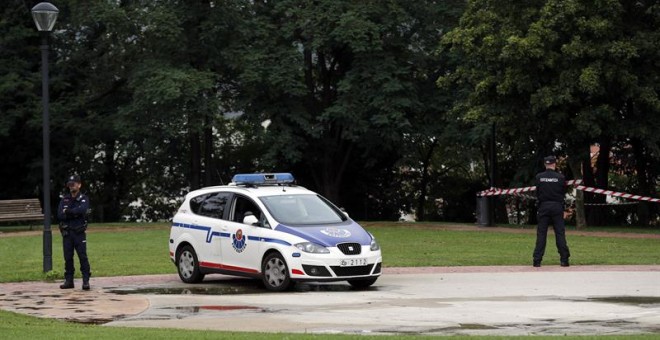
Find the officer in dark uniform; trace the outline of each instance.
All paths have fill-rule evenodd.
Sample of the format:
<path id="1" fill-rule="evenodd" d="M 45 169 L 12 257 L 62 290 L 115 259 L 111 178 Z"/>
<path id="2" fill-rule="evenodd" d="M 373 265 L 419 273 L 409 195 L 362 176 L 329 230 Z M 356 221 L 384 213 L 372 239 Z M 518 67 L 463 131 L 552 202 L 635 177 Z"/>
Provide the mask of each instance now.
<path id="1" fill-rule="evenodd" d="M 565 233 L 564 215 L 565 177 L 556 171 L 556 158 L 553 156 L 544 157 L 544 162 L 546 170 L 536 175 L 536 189 L 538 201 L 538 222 L 536 244 L 533 256 L 533 267 L 540 267 L 545 252 L 548 224 L 552 223 L 554 229 L 556 244 L 560 257 L 560 265 L 568 268 L 570 253 L 566 242 Z"/>
<path id="2" fill-rule="evenodd" d="M 60 229 L 63 240 L 63 251 L 65 263 L 65 282 L 59 287 L 62 289 L 69 289 L 74 288 L 74 274 L 75 270 L 73 261 L 74 249 L 80 261 L 80 270 L 82 274 L 83 281 L 82 290 L 90 290 L 89 280 L 91 275 L 86 246 L 87 212 L 90 204 L 88 196 L 84 194 L 80 191 L 81 185 L 81 180 L 79 175 L 73 175 L 67 178 L 67 186 L 70 192 L 64 195 L 59 204 L 57 215 L 60 221 Z"/>

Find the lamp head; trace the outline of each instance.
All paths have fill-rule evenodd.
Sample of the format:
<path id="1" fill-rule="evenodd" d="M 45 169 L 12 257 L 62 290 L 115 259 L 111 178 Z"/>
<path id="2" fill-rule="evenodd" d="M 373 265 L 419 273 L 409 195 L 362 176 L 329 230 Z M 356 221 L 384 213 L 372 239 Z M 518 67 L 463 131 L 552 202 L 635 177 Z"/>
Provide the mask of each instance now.
<path id="1" fill-rule="evenodd" d="M 50 3 L 46 2 L 41 2 L 34 6 L 31 11 L 35 23 L 39 31 L 44 31 L 48 32 L 52 31 L 58 16 L 59 10 L 55 6 Z"/>

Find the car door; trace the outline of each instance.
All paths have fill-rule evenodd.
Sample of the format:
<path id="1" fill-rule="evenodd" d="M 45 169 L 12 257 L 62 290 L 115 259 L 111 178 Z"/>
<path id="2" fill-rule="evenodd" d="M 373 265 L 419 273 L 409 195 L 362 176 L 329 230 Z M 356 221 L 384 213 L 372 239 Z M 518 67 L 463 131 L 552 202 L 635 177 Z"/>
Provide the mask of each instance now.
<path id="1" fill-rule="evenodd" d="M 229 213 L 229 217 L 227 222 L 229 237 L 223 237 L 221 247 L 223 260 L 230 270 L 253 274 L 261 272 L 261 255 L 262 247 L 260 239 L 264 229 L 257 225 L 244 224 L 243 221 L 246 214 L 252 214 L 259 220 L 261 220 L 261 210 L 253 200 L 244 195 L 236 194 L 232 197 L 231 207 Z"/>
<path id="2" fill-rule="evenodd" d="M 195 236 L 196 249 L 200 265 L 204 267 L 219 267 L 223 262 L 221 249 L 223 234 L 227 235 L 227 221 L 223 219 L 227 213 L 231 196 L 231 193 L 223 192 L 214 192 L 191 199 L 191 209 L 194 214 L 194 219 L 191 224 L 192 232 Z"/>

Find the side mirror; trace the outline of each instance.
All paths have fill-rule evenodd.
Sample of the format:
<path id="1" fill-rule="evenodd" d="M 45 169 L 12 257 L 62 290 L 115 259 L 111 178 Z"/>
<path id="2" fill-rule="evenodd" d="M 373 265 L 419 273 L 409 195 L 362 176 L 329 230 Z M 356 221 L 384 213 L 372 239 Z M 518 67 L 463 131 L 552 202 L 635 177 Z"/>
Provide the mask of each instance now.
<path id="1" fill-rule="evenodd" d="M 243 224 L 252 225 L 256 226 L 260 224 L 259 223 L 258 219 L 254 215 L 250 213 L 251 214 L 246 214 L 243 220 Z"/>

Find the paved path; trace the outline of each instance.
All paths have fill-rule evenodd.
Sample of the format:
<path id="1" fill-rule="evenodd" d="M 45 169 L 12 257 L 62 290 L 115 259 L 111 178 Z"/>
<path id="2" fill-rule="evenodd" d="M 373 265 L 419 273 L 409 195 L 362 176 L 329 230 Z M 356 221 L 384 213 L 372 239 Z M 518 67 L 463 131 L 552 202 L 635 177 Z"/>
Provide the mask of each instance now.
<path id="1" fill-rule="evenodd" d="M 176 275 L 163 275 L 93 278 L 91 292 L 81 292 L 79 280 L 75 290 L 59 290 L 58 284 L 38 282 L 0 284 L 0 309 L 45 317 L 112 326 L 164 327 L 242 331 L 369 334 L 477 334 L 483 335 L 566 334 L 605 334 L 660 333 L 660 266 L 576 266 L 565 268 L 550 266 L 535 268 L 524 266 L 503 266 L 499 267 L 451 267 L 385 268 L 384 274 L 370 290 L 354 291 L 345 283 L 298 285 L 295 291 L 283 293 L 267 293 L 251 280 L 219 275 L 209 275 L 204 283 L 197 285 L 182 284 Z"/>

